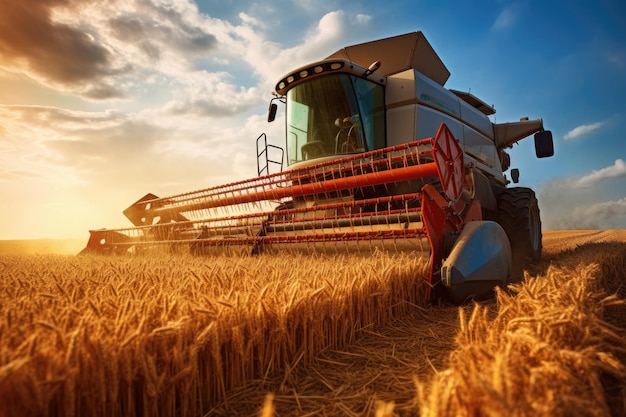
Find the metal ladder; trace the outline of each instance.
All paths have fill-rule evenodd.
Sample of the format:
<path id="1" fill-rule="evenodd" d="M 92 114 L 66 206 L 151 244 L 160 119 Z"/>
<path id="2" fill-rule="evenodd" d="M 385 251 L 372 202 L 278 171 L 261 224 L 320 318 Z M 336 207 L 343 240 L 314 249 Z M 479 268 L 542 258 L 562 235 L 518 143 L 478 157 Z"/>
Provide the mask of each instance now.
<path id="1" fill-rule="evenodd" d="M 280 165 L 280 173 L 283 169 L 284 152 L 283 148 L 267 143 L 267 138 L 265 133 L 263 133 L 256 139 L 257 163 L 258 176 L 269 175 L 270 173 L 269 164 Z M 270 157 L 269 149 L 275 149 L 280 152 L 280 160 L 276 160 Z M 272 152 L 275 154 L 278 152 Z"/>

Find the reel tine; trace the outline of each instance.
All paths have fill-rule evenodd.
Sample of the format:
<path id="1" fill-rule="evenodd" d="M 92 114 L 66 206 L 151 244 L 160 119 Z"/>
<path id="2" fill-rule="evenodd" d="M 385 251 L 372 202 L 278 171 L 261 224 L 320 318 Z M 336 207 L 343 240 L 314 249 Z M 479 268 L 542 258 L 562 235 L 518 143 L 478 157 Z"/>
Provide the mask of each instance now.
<path id="1" fill-rule="evenodd" d="M 105 239 L 119 246 L 150 246 L 188 243 L 203 247 L 238 245 L 257 245 L 260 237 L 265 242 L 276 242 L 282 247 L 295 243 L 308 250 L 338 251 L 353 248 L 360 252 L 368 248 L 373 249 L 381 245 L 373 240 L 391 239 L 394 247 L 404 222 L 409 226 L 409 219 L 415 216 L 407 198 L 398 198 L 393 184 L 412 179 L 420 175 L 432 175 L 432 167 L 405 172 L 419 155 L 419 146 L 402 145 L 345 157 L 284 173 L 270 175 L 160 199 L 156 198 L 141 203 L 145 206 L 151 205 L 147 219 L 156 219 L 155 224 L 111 231 L 111 237 Z M 282 207 L 286 212 L 279 216 L 273 211 L 276 203 L 295 200 L 298 208 Z M 259 236 L 266 224 L 275 232 L 272 236 Z M 386 190 L 386 197 L 366 198 L 373 190 L 377 191 L 374 195 Z M 298 204 L 298 199 L 310 202 L 304 205 Z M 136 208 L 141 211 L 143 207 L 140 203 Z"/>

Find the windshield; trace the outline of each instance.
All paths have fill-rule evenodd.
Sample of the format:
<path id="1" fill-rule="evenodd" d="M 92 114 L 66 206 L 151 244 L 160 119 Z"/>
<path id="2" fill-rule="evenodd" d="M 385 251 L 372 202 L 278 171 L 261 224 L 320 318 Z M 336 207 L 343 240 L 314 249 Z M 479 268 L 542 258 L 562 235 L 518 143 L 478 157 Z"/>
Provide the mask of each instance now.
<path id="1" fill-rule="evenodd" d="M 385 147 L 384 100 L 383 87 L 365 79 L 342 73 L 316 78 L 296 86 L 287 92 L 287 152 L 289 165 L 306 160 L 327 156 L 356 153 Z"/>

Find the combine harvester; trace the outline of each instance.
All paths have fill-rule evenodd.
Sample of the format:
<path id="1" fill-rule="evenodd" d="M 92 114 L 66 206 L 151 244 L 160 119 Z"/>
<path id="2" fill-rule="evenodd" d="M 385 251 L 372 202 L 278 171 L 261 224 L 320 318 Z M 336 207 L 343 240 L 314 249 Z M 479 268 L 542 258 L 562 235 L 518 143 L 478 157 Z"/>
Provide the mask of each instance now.
<path id="1" fill-rule="evenodd" d="M 431 295 L 442 293 L 436 289 L 445 289 L 455 302 L 490 293 L 496 285 L 509 283 L 516 263 L 541 257 L 542 242 L 541 222 L 536 198 L 532 189 L 506 186 L 510 183 L 503 173 L 511 164 L 505 149 L 534 133 L 536 155 L 540 158 L 553 155 L 552 134 L 544 130 L 542 119 L 496 124 L 487 117 L 496 111 L 471 94 L 443 88 L 450 74 L 421 31 L 343 48 L 323 60 L 292 71 L 277 82 L 275 96 L 270 103 L 268 122 L 274 120 L 279 103 L 286 105 L 286 149 L 268 144 L 264 134 L 257 139 L 258 178 L 162 198 L 149 193 L 124 211 L 134 228 L 93 230 L 84 253 L 117 254 L 179 248 L 195 253 L 259 253 L 289 250 L 312 252 L 367 252 L 375 250 L 410 251 L 430 257 Z M 269 174 L 269 166 L 280 165 L 280 173 Z M 511 170 L 512 180 L 517 183 L 518 170 Z M 287 169 L 282 168 L 286 153 Z"/>

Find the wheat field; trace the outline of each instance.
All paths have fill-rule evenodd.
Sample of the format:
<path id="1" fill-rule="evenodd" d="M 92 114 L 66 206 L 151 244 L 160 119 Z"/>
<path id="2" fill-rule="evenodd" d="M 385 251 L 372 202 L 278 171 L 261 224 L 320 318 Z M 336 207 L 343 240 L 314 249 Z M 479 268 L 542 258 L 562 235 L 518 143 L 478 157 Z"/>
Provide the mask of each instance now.
<path id="1" fill-rule="evenodd" d="M 459 307 L 427 304 L 424 294 L 427 261 L 409 254 L 358 256 L 191 257 L 119 258 L 0 254 L 0 399 L 0 416 L 69 416 L 350 415 L 503 415 L 577 415 L 618 415 L 626 413 L 626 373 L 624 283 L 626 264 L 626 231 L 557 231 L 544 233 L 544 262 L 529 266 L 524 280 L 483 303 Z"/>

